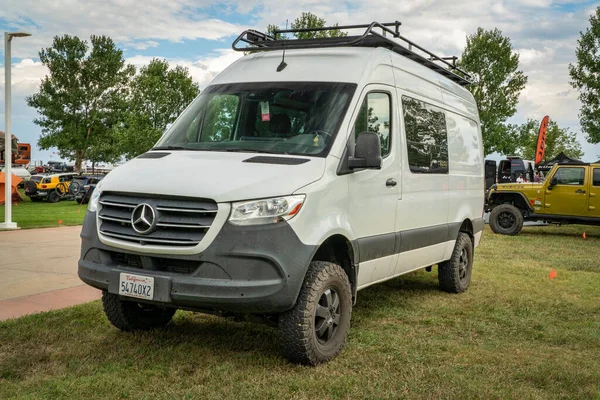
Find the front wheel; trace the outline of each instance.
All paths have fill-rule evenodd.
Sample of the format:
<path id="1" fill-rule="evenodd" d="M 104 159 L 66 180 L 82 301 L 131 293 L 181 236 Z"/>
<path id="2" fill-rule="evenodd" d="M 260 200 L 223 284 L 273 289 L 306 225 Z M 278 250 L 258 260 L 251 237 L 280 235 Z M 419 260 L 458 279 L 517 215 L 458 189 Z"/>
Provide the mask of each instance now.
<path id="1" fill-rule="evenodd" d="M 441 289 L 450 293 L 460 293 L 465 291 L 469 286 L 471 278 L 473 263 L 473 243 L 469 235 L 463 232 L 459 232 L 452 255 L 450 259 L 438 265 L 438 278 Z"/>
<path id="2" fill-rule="evenodd" d="M 349 280 L 342 268 L 336 264 L 328 262 L 316 261 L 311 263 L 296 304 L 292 309 L 279 316 L 279 331 L 281 347 L 285 356 L 292 362 L 309 365 L 315 365 L 329 361 L 335 357 L 344 347 L 350 324 L 352 305 L 352 298 Z"/>
<path id="3" fill-rule="evenodd" d="M 148 330 L 165 326 L 170 322 L 176 311 L 174 308 L 162 308 L 151 305 L 121 300 L 118 295 L 113 294 L 103 291 L 102 297 L 102 301 L 105 314 L 112 325 L 123 331 Z"/>
<path id="4" fill-rule="evenodd" d="M 492 209 L 489 220 L 490 227 L 494 233 L 509 235 L 516 235 L 521 231 L 523 224 L 523 216 L 520 210 L 516 207 L 510 204 L 501 204 Z"/>

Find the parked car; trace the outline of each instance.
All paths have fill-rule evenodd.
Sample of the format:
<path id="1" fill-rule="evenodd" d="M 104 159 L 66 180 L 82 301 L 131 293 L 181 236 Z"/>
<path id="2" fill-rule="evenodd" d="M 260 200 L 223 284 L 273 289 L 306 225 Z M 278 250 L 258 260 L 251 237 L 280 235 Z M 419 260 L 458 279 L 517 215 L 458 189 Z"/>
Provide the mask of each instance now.
<path id="1" fill-rule="evenodd" d="M 88 204 L 90 198 L 95 188 L 97 183 L 104 178 L 104 175 L 99 175 L 97 176 L 83 176 L 74 178 L 69 187 L 69 191 L 75 201 L 79 204 Z"/>
<path id="2" fill-rule="evenodd" d="M 523 183 L 497 184 L 490 189 L 486 208 L 490 211 L 490 227 L 496 233 L 510 235 L 516 235 L 521 231 L 524 221 L 538 221 L 561 224 L 572 223 L 594 225 L 600 225 L 600 164 L 589 164 L 581 162 L 577 164 L 562 164 L 558 163 L 548 172 L 545 180 L 541 183 Z"/>
<path id="3" fill-rule="evenodd" d="M 39 201 L 46 199 L 51 203 L 55 203 L 68 193 L 68 188 L 71 181 L 76 174 L 72 173 L 61 173 L 63 174 L 43 175 L 33 175 L 31 179 L 25 184 L 25 194 L 33 201 Z"/>
<path id="4" fill-rule="evenodd" d="M 413 271 L 437 265 L 440 288 L 456 294 L 467 290 L 471 279 L 474 249 L 482 239 L 484 199 L 483 150 L 477 103 L 465 87 L 470 81 L 452 72 L 452 65 L 430 54 L 417 55 L 390 29 L 375 23 L 365 26 L 365 35 L 336 38 L 281 41 L 251 29 L 239 35 L 233 49 L 249 52 L 224 70 L 187 108 L 152 150 L 114 169 L 95 188 L 84 220 L 78 275 L 85 282 L 103 291 L 103 309 L 110 323 L 124 331 L 151 329 L 167 325 L 178 308 L 229 316 L 253 314 L 278 325 L 282 352 L 293 362 L 314 365 L 334 359 L 345 344 L 359 290 Z M 381 28 L 387 36 L 373 32 Z M 247 42 L 252 49 L 238 46 Z"/>

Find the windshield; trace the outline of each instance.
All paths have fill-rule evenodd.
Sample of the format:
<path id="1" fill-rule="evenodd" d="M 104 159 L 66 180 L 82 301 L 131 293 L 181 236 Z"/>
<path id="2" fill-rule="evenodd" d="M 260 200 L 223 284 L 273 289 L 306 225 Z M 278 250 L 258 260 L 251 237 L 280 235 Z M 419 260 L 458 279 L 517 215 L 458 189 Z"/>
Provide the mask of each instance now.
<path id="1" fill-rule="evenodd" d="M 338 83 L 305 83 L 269 82 L 265 83 L 216 85 L 208 88 L 190 105 L 161 139 L 154 149 L 172 149 L 252 152 L 325 156 L 331 145 L 339 128 L 355 89 L 356 84 Z"/>

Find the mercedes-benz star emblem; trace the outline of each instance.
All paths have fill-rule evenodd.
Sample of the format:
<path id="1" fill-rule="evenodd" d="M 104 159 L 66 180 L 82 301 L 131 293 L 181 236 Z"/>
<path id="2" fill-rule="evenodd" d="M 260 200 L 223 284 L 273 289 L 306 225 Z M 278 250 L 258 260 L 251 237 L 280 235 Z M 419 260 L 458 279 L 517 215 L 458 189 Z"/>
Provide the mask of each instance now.
<path id="1" fill-rule="evenodd" d="M 132 227 L 137 233 L 142 235 L 150 233 L 155 228 L 156 218 L 156 211 L 151 205 L 146 203 L 142 203 L 137 206 L 133 211 L 131 218 Z"/>

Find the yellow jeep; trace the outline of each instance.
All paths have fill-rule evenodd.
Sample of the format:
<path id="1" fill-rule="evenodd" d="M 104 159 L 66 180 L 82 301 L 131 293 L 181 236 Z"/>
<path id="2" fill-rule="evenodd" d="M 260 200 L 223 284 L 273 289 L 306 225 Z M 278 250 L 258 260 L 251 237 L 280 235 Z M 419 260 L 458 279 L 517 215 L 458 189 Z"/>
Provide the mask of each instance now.
<path id="1" fill-rule="evenodd" d="M 51 203 L 59 202 L 62 197 L 68 193 L 68 189 L 71 181 L 77 174 L 73 173 L 60 173 L 62 174 L 44 175 L 34 175 L 25 185 L 25 193 L 33 201 L 40 201 L 46 198 Z"/>
<path id="2" fill-rule="evenodd" d="M 535 183 L 510 183 L 493 185 L 488 192 L 486 210 L 491 211 L 489 222 L 491 229 L 496 233 L 511 235 L 516 235 L 521 231 L 524 221 L 538 221 L 561 224 L 569 223 L 593 225 L 600 225 L 600 163 L 582 164 L 555 164 L 546 176 L 543 182 Z"/>

